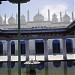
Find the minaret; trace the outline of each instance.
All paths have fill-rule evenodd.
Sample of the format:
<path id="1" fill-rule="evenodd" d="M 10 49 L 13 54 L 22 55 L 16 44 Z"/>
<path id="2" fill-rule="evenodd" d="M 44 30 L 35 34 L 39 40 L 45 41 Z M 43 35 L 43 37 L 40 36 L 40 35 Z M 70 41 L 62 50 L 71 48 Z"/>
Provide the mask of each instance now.
<path id="1" fill-rule="evenodd" d="M 16 12 L 16 25 L 18 22 L 17 23 L 18 20 L 18 16 Z"/>
<path id="2" fill-rule="evenodd" d="M 74 21 L 74 13 L 72 11 L 72 21 Z"/>
<path id="3" fill-rule="evenodd" d="M 27 20 L 29 23 L 29 9 L 27 12 Z"/>
<path id="4" fill-rule="evenodd" d="M 50 21 L 50 10 L 48 8 L 48 21 Z"/>
<path id="5" fill-rule="evenodd" d="M 6 15 L 5 13 L 4 20 L 4 24 L 6 24 Z"/>
<path id="6" fill-rule="evenodd" d="M 62 22 L 62 13 L 60 11 L 60 22 Z"/>

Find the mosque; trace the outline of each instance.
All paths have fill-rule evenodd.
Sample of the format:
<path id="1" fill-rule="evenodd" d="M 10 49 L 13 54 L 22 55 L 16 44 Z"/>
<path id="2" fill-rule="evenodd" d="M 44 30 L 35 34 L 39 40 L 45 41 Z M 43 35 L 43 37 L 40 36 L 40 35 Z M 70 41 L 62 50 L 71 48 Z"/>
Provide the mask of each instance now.
<path id="1" fill-rule="evenodd" d="M 35 59 L 39 61 L 56 60 L 56 59 L 59 60 L 75 59 L 74 55 L 72 54 L 75 54 L 75 40 L 74 36 L 75 32 L 75 21 L 74 14 L 72 11 L 72 15 L 71 17 L 65 12 L 64 16 L 60 11 L 60 22 L 58 19 L 56 14 L 54 13 L 52 16 L 52 21 L 51 18 L 50 12 L 48 9 L 48 20 L 46 21 L 44 20 L 44 16 L 40 14 L 39 10 L 38 13 L 33 17 L 33 21 L 30 21 L 30 17 L 29 10 L 27 12 L 27 22 L 24 15 L 21 16 L 21 61 L 23 61 L 23 63 L 27 60 L 31 60 L 31 59 L 35 60 Z M 6 15 L 5 13 L 4 20 L 0 15 L 0 60 L 3 60 L 1 61 L 0 63 L 3 65 L 0 65 L 2 68 L 5 63 L 3 63 L 1 62 L 3 61 L 10 61 L 7 57 L 9 56 L 11 57 L 11 61 L 14 61 L 13 66 L 12 64 L 12 68 L 15 64 L 17 60 L 18 61 L 17 57 L 18 55 L 18 39 L 17 35 L 18 33 L 17 14 L 16 15 L 16 20 L 13 16 L 13 15 L 9 18 L 8 19 L 8 23 L 6 20 Z M 58 69 L 62 71 L 61 73 L 62 73 L 61 75 L 63 75 L 63 68 L 64 68 L 63 65 L 64 65 L 63 62 L 59 61 L 60 62 L 50 62 L 50 65 L 48 62 L 49 67 L 47 68 L 53 68 L 54 70 Z M 75 67 L 75 62 L 73 61 L 68 61 L 67 64 L 68 68 L 68 72 L 70 72 L 66 75 L 70 75 L 71 73 L 72 70 L 72 73 Z M 22 67 L 24 67 L 24 64 L 22 64 Z M 34 57 L 35 55 L 36 57 L 36 58 Z M 4 56 L 6 57 L 2 57 L 3 56 Z M 51 71 L 53 72 L 52 69 Z M 32 57 L 29 57 L 30 56 Z"/>

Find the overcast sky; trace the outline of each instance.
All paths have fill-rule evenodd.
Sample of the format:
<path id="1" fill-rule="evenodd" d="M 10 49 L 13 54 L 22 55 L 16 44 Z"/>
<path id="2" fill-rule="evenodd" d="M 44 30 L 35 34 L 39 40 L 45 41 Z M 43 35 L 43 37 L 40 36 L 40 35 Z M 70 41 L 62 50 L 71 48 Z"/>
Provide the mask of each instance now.
<path id="1" fill-rule="evenodd" d="M 22 4 L 21 5 L 21 16 L 22 14 L 25 15 L 26 19 L 27 17 L 27 10 L 31 11 L 30 12 L 30 20 L 33 20 L 34 15 L 37 14 L 39 8 L 40 13 L 44 16 L 45 20 L 47 20 L 47 13 L 49 8 L 50 10 L 51 16 L 54 12 L 55 13 L 58 15 L 59 18 L 59 14 L 61 11 L 64 15 L 65 11 L 71 16 L 71 14 L 70 13 L 75 10 L 75 5 L 74 7 L 75 0 L 30 0 L 30 2 L 29 2 L 25 4 L 26 3 Z M 17 4 L 13 4 L 8 2 L 2 2 L 2 4 L 0 6 L 0 15 L 3 16 L 4 16 L 4 15 L 6 12 L 8 19 L 12 14 L 13 13 L 14 18 L 17 12 Z"/>

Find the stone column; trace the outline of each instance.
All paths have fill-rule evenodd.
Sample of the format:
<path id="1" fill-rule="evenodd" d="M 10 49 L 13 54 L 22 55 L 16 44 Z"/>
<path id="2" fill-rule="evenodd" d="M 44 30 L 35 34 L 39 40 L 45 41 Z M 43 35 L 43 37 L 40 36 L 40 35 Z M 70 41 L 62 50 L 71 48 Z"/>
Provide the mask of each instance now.
<path id="1" fill-rule="evenodd" d="M 30 60 L 29 59 L 29 40 L 26 40 L 26 61 Z"/>
<path id="2" fill-rule="evenodd" d="M 44 39 L 44 55 L 46 62 L 48 59 L 48 49 L 47 40 L 49 39 Z"/>
<path id="3" fill-rule="evenodd" d="M 75 55 L 75 48 L 73 44 L 73 52 Z M 72 40 L 75 40 L 75 30 L 74 33 L 74 39 Z"/>
<path id="4" fill-rule="evenodd" d="M 26 61 L 29 61 L 29 40 L 26 40 Z M 29 65 L 26 64 L 26 75 L 29 75 L 30 71 Z"/>
<path id="5" fill-rule="evenodd" d="M 48 75 L 48 62 L 44 62 L 45 70 L 45 75 Z"/>
<path id="6" fill-rule="evenodd" d="M 11 75 L 11 41 L 9 40 L 7 40 L 7 50 L 8 62 L 7 61 L 8 69 L 8 75 Z"/>
<path id="7" fill-rule="evenodd" d="M 66 40 L 64 39 L 62 39 L 63 47 L 63 59 L 67 59 L 66 52 Z"/>
<path id="8" fill-rule="evenodd" d="M 66 60 L 67 60 L 66 51 L 66 40 L 64 39 L 62 39 L 63 47 L 63 59 Z M 67 61 L 63 61 L 64 65 L 64 75 L 67 75 Z"/>

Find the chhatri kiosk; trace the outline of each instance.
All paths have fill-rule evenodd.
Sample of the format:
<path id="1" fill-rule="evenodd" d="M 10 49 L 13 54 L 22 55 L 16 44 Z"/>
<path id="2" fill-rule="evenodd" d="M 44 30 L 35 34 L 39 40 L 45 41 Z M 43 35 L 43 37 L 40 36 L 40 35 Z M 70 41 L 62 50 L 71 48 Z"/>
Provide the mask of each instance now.
<path id="1" fill-rule="evenodd" d="M 57 69 L 61 70 L 62 71 L 62 75 L 63 75 L 63 71 L 64 67 L 62 67 L 64 64 L 64 62 L 61 63 L 61 61 L 67 61 L 67 65 L 70 66 L 67 68 L 71 67 L 71 70 L 73 71 L 75 67 L 75 61 L 74 63 L 75 57 L 75 26 L 74 15 L 72 11 L 72 18 L 70 18 L 70 17 L 65 11 L 65 15 L 62 15 L 61 11 L 60 14 L 60 22 L 58 19 L 56 14 L 54 13 L 52 16 L 52 21 L 50 17 L 50 12 L 48 9 L 48 21 L 44 21 L 44 16 L 42 16 L 39 12 L 33 17 L 33 21 L 30 21 L 29 16 L 29 9 L 27 12 L 27 22 L 24 15 L 21 16 L 21 60 L 23 68 L 25 66 L 24 63 L 26 61 L 36 60 L 41 62 L 45 62 L 49 61 L 51 63 L 45 64 L 47 65 L 46 69 L 53 68 L 55 71 L 54 67 L 55 68 L 58 67 Z M 18 58 L 18 30 L 17 26 L 18 28 L 17 21 L 17 13 L 16 16 L 16 20 L 13 16 L 13 14 L 10 18 L 9 17 L 7 22 L 6 18 L 6 14 L 5 13 L 4 20 L 0 15 L 0 61 L 1 67 L 7 66 L 9 66 L 4 63 L 10 61 L 11 61 L 11 64 L 15 64 L 11 67 L 15 67 L 17 66 Z M 8 56 L 10 56 L 10 60 L 8 60 Z M 67 72 L 72 72 L 69 69 L 68 69 L 69 71 Z M 66 74 L 69 75 L 69 74 L 70 73 Z M 58 60 L 59 62 L 56 61 Z M 70 60 L 72 61 L 69 61 Z"/>

